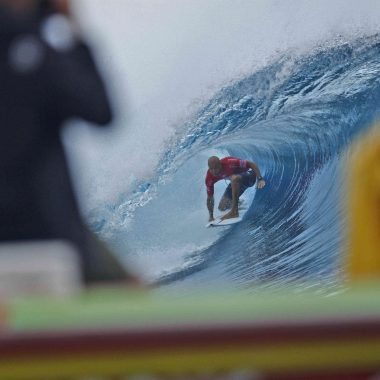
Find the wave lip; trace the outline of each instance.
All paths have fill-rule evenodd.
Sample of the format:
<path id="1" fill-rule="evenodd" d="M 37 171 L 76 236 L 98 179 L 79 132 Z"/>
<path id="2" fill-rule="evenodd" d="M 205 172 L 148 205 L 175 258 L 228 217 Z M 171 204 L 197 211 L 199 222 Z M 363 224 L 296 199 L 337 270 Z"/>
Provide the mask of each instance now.
<path id="1" fill-rule="evenodd" d="M 163 153 L 156 177 L 151 179 L 149 188 L 138 190 L 122 205 L 123 214 L 116 210 L 98 229 L 112 241 L 121 244 L 125 239 L 141 261 L 149 263 L 154 258 L 155 280 L 166 282 L 182 280 L 195 283 L 200 277 L 206 282 L 230 281 L 243 285 L 269 279 L 278 283 L 309 280 L 334 282 L 338 272 L 345 222 L 340 210 L 340 203 L 344 197 L 341 167 L 345 160 L 346 150 L 352 139 L 378 117 L 380 100 L 380 38 L 378 35 L 319 49 L 302 58 L 282 57 L 266 67 L 222 89 L 185 125 L 183 134 L 171 142 Z M 257 192 L 244 220 L 238 225 L 218 231 L 204 229 L 207 213 L 205 202 L 204 176 L 207 168 L 207 157 L 214 154 L 240 157 L 256 162 L 265 174 L 267 187 Z M 176 265 L 171 266 L 165 259 L 168 251 Z M 226 185 L 219 183 L 219 196 Z M 129 223 L 127 230 L 124 223 L 128 218 Z M 197 260 L 188 260 L 196 256 Z"/>

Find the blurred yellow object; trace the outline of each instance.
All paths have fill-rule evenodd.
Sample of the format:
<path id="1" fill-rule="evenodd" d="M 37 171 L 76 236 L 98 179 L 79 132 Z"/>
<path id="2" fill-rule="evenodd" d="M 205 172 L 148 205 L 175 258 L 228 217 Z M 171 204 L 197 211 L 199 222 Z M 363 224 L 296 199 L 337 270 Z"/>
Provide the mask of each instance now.
<path id="1" fill-rule="evenodd" d="M 350 280 L 369 280 L 375 278 L 380 278 L 380 124 L 377 124 L 371 131 L 362 137 L 353 147 L 353 153 L 349 160 L 348 175 L 348 262 L 348 276 Z"/>

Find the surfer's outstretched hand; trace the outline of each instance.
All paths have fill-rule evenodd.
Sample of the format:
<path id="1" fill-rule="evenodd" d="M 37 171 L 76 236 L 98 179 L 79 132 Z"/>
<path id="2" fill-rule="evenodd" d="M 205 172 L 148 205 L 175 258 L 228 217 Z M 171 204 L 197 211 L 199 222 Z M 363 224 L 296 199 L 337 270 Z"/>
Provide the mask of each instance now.
<path id="1" fill-rule="evenodd" d="M 258 181 L 257 186 L 258 189 L 261 189 L 265 187 L 266 183 L 264 179 L 262 179 Z"/>

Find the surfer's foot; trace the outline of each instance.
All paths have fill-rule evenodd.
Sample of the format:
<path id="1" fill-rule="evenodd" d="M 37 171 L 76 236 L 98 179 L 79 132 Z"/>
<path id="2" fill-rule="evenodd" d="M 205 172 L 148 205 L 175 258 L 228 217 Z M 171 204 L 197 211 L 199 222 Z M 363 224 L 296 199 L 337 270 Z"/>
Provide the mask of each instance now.
<path id="1" fill-rule="evenodd" d="M 232 210 L 231 211 L 227 213 L 227 214 L 222 217 L 221 216 L 221 220 L 224 220 L 233 218 L 237 218 L 239 215 L 238 211 Z"/>
<path id="2" fill-rule="evenodd" d="M 220 202 L 218 207 L 219 211 L 225 211 L 230 208 L 231 208 L 231 200 L 225 197 L 223 197 Z"/>

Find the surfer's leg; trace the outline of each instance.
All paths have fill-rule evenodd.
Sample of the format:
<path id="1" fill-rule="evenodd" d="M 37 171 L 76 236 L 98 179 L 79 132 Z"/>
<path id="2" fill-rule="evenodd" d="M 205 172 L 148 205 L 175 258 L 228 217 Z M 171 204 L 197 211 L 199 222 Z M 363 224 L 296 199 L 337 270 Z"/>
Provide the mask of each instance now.
<path id="1" fill-rule="evenodd" d="M 221 211 L 225 211 L 231 207 L 231 199 L 223 196 L 220 201 L 218 208 Z"/>
<path id="2" fill-rule="evenodd" d="M 229 184 L 226 189 L 220 201 L 218 208 L 221 211 L 225 211 L 231 207 L 232 199 L 232 191 L 231 184 Z"/>
<path id="3" fill-rule="evenodd" d="M 238 217 L 239 216 L 238 209 L 238 204 L 240 193 L 241 183 L 242 179 L 241 175 L 234 175 L 229 179 L 231 180 L 232 200 L 231 208 L 230 212 L 229 212 L 221 218 L 222 220 L 232 218 Z"/>
<path id="4" fill-rule="evenodd" d="M 232 195 L 232 201 L 231 212 L 237 216 L 238 216 L 238 202 L 240 194 L 241 183 L 242 177 L 239 175 L 234 175 L 231 177 Z"/>

